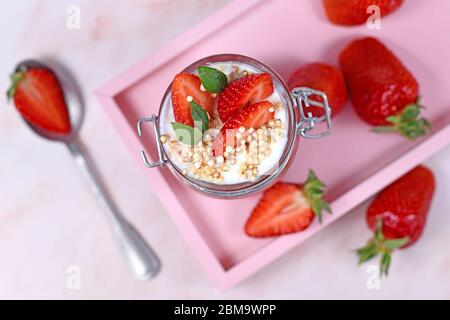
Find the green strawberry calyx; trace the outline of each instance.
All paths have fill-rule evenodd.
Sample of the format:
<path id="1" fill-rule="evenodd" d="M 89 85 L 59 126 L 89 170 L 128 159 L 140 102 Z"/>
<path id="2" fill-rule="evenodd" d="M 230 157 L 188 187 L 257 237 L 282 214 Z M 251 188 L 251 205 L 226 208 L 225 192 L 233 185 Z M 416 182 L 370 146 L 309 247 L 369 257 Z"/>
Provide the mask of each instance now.
<path id="1" fill-rule="evenodd" d="M 317 217 L 320 223 L 322 222 L 322 210 L 324 210 L 331 214 L 332 211 L 329 205 L 324 199 L 325 188 L 326 186 L 322 181 L 318 179 L 314 171 L 310 170 L 307 179 L 304 184 L 303 192 L 305 196 L 307 201 L 311 207 L 312 210 Z"/>
<path id="2" fill-rule="evenodd" d="M 383 221 L 382 223 L 382 218 L 378 218 L 376 224 L 375 232 L 374 233 L 374 237 L 368 241 L 366 245 L 356 250 L 358 257 L 358 263 L 359 265 L 370 260 L 376 256 L 380 255 L 380 277 L 388 275 L 389 269 L 391 262 L 392 252 L 397 249 L 402 247 L 408 243 L 409 239 L 408 237 L 401 238 L 397 239 L 386 239 L 382 231 Z"/>
<path id="3" fill-rule="evenodd" d="M 391 124 L 389 125 L 374 127 L 373 131 L 380 133 L 392 132 L 396 132 L 405 137 L 409 139 L 413 140 L 425 135 L 428 131 L 430 127 L 429 121 L 426 119 L 420 116 L 420 110 L 423 109 L 418 100 L 417 102 L 406 106 L 398 115 L 389 116 L 385 119 Z"/>
<path id="4" fill-rule="evenodd" d="M 8 100 L 11 100 L 13 98 L 17 88 L 19 84 L 23 79 L 25 75 L 27 70 L 25 69 L 23 70 L 17 71 L 11 74 L 10 78 L 11 80 L 11 84 L 7 91 L 7 96 Z"/>

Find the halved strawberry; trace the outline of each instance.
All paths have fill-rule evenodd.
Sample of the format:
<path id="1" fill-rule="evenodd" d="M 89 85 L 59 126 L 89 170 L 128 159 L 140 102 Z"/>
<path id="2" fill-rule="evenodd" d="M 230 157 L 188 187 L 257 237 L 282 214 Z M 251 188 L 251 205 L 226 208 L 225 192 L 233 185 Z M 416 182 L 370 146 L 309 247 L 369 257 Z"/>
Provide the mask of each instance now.
<path id="1" fill-rule="evenodd" d="M 194 101 L 207 111 L 210 115 L 214 115 L 214 98 L 211 93 L 201 90 L 201 81 L 199 77 L 195 75 L 186 73 L 181 73 L 176 75 L 172 83 L 171 94 L 174 115 L 176 122 L 194 127 L 194 122 L 192 116 L 190 103 L 187 99 L 188 97 L 192 97 Z"/>
<path id="2" fill-rule="evenodd" d="M 14 100 L 15 106 L 25 119 L 32 124 L 42 129 L 59 134 L 65 134 L 71 132 L 71 126 L 69 116 L 62 89 L 56 76 L 51 70 L 44 68 L 25 68 L 11 75 L 12 83 L 7 94 L 9 98 Z"/>
<path id="3" fill-rule="evenodd" d="M 220 94 L 218 98 L 218 110 L 220 119 L 224 122 L 234 114 L 238 110 L 246 106 L 263 100 L 270 96 L 274 91 L 272 77 L 267 73 L 262 73 L 260 74 L 252 74 L 234 81 L 229 84 Z"/>
<path id="4" fill-rule="evenodd" d="M 331 213 L 331 209 L 323 197 L 325 186 L 316 176 L 313 171 L 310 171 L 307 180 L 304 185 L 279 182 L 264 192 L 263 196 L 253 211 L 246 223 L 245 228 L 246 234 L 252 237 L 268 237 L 292 233 L 304 230 L 311 224 L 316 215 L 321 223 L 321 215 L 322 209 Z"/>
<path id="5" fill-rule="evenodd" d="M 213 148 L 215 156 L 223 155 L 226 146 L 230 146 L 234 147 L 236 143 L 235 135 L 240 127 L 257 129 L 269 121 L 269 120 L 274 118 L 273 104 L 267 101 L 256 103 L 249 106 L 245 107 L 237 113 L 230 117 L 223 125 L 218 136 L 216 138 L 214 142 Z"/>

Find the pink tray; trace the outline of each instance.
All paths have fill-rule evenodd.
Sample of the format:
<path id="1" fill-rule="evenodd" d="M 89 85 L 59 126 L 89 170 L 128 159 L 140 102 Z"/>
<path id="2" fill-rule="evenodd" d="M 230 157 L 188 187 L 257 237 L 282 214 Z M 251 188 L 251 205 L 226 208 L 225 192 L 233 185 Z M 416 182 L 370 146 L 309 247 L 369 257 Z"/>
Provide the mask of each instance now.
<path id="1" fill-rule="evenodd" d="M 230 287 L 252 274 L 331 223 L 450 142 L 449 109 L 450 69 L 448 61 L 450 54 L 450 43 L 442 41 L 450 34 L 449 16 L 450 0 L 422 1 L 407 1 L 399 11 L 382 21 L 382 30 L 369 30 L 364 26 L 353 28 L 336 27 L 326 21 L 319 1 L 277 0 L 236 1 L 168 44 L 163 49 L 137 64 L 96 91 L 97 97 L 141 167 L 155 193 L 159 196 L 181 232 L 216 284 L 221 288 Z M 294 162 L 285 179 L 296 182 L 303 181 L 309 168 L 313 168 L 328 185 L 328 195 L 334 214 L 326 217 L 322 226 L 316 222 L 303 233 L 266 240 L 255 240 L 244 235 L 243 226 L 259 196 L 231 201 L 210 199 L 187 188 L 175 180 L 166 169 L 148 169 L 143 166 L 139 153 L 143 146 L 136 133 L 136 123 L 139 118 L 157 113 L 162 96 L 175 74 L 195 60 L 209 55 L 221 53 L 238 53 L 253 57 L 267 64 L 286 77 L 296 67 L 306 62 L 321 60 L 336 64 L 338 52 L 349 40 L 367 34 L 379 37 L 398 54 L 420 81 L 424 104 L 430 107 L 425 112 L 432 123 L 432 133 L 425 138 L 412 143 L 394 135 L 371 134 L 368 126 L 358 119 L 350 105 L 334 120 L 332 136 L 318 141 L 302 141 Z M 148 142 L 147 149 L 152 149 Z"/>

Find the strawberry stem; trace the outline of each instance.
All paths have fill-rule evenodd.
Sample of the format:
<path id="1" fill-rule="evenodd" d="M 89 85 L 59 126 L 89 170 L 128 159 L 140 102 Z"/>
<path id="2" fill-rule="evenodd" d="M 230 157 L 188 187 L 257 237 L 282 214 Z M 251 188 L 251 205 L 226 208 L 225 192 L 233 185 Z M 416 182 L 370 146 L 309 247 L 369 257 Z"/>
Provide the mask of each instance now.
<path id="1" fill-rule="evenodd" d="M 379 255 L 381 256 L 380 261 L 380 277 L 388 275 L 389 269 L 391 262 L 392 253 L 394 250 L 402 247 L 408 243 L 409 239 L 408 237 L 397 239 L 386 239 L 382 231 L 383 221 L 382 223 L 382 218 L 377 218 L 376 226 L 373 238 L 369 240 L 367 244 L 363 247 L 357 249 L 356 252 L 358 256 L 358 263 L 359 265 L 370 260 L 375 257 Z"/>
<path id="2" fill-rule="evenodd" d="M 7 96 L 8 100 L 11 100 L 13 98 L 16 91 L 18 85 L 25 75 L 25 74 L 27 70 L 25 68 L 24 70 L 18 71 L 12 74 L 11 74 L 10 78 L 11 80 L 11 84 L 7 91 Z"/>
<path id="3" fill-rule="evenodd" d="M 387 117 L 386 120 L 392 125 L 380 126 L 376 127 L 372 130 L 379 133 L 396 132 L 405 137 L 412 140 L 416 139 L 426 134 L 430 127 L 428 120 L 422 117 L 419 118 L 420 114 L 420 109 L 424 109 L 419 103 L 418 99 L 417 102 L 413 104 L 406 106 L 402 112 L 397 115 Z"/>
<path id="4" fill-rule="evenodd" d="M 306 181 L 304 185 L 304 193 L 306 198 L 314 213 L 317 217 L 320 223 L 322 222 L 322 210 L 324 210 L 331 214 L 332 211 L 328 203 L 323 199 L 326 185 L 322 181 L 318 179 L 314 171 L 310 170 Z"/>

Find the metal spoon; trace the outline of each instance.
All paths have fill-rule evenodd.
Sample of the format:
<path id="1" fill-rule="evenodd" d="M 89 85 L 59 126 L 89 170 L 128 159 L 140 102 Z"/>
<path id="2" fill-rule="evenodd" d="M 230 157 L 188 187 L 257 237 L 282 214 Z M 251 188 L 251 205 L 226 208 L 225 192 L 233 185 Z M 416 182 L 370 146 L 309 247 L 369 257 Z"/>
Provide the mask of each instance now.
<path id="1" fill-rule="evenodd" d="M 107 192 L 101 179 L 96 169 L 78 138 L 78 133 L 84 117 L 84 104 L 76 82 L 71 78 L 70 73 L 65 70 L 60 66 L 54 66 L 50 67 L 41 62 L 33 60 L 27 60 L 20 63 L 16 66 L 16 71 L 34 67 L 46 68 L 54 72 L 57 76 L 63 89 L 66 102 L 69 112 L 72 127 L 72 131 L 68 134 L 62 135 L 58 135 L 39 128 L 28 121 L 25 121 L 32 130 L 43 138 L 64 143 L 68 148 L 71 154 L 82 170 L 92 190 L 104 209 L 111 224 L 114 236 L 118 243 L 122 253 L 128 264 L 129 269 L 136 279 L 144 281 L 150 279 L 158 273 L 160 266 L 160 262 L 156 255 L 136 229 L 129 223 L 125 219 L 119 212 L 116 206 Z"/>

